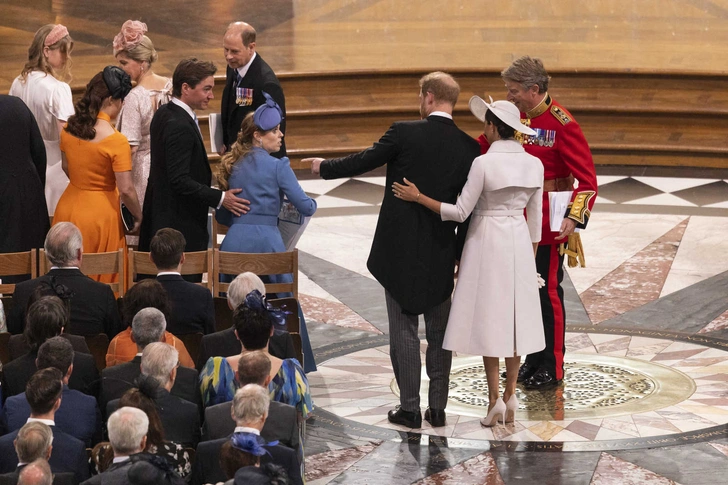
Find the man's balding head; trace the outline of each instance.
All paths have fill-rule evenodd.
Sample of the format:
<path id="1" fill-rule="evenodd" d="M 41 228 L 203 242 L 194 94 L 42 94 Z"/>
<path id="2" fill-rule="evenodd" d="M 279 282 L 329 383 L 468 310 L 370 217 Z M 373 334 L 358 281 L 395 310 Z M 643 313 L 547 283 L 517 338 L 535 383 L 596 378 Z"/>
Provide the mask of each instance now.
<path id="1" fill-rule="evenodd" d="M 419 82 L 420 88 L 420 113 L 423 119 L 434 111 L 442 111 L 451 114 L 457 101 L 460 91 L 460 87 L 456 80 L 449 74 L 437 71 L 428 74 L 422 77 Z"/>
<path id="2" fill-rule="evenodd" d="M 247 64 L 252 58 L 255 53 L 256 41 L 256 32 L 254 28 L 245 22 L 234 22 L 229 25 L 223 39 L 224 55 L 228 66 L 232 69 L 237 69 Z"/>
<path id="3" fill-rule="evenodd" d="M 37 459 L 24 467 L 20 472 L 17 484 L 20 485 L 52 485 L 53 481 L 53 475 L 50 467 L 48 463 L 45 459 Z"/>

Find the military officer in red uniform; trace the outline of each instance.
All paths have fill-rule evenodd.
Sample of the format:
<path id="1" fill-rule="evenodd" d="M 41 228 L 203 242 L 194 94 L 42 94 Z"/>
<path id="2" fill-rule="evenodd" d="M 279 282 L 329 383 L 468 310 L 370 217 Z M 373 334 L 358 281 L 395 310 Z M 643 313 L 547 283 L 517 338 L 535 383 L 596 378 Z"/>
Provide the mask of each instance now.
<path id="1" fill-rule="evenodd" d="M 501 73 L 507 89 L 507 99 L 515 104 L 521 112 L 522 122 L 536 131 L 536 135 L 530 136 L 524 135 L 520 140 L 528 153 L 539 158 L 544 166 L 544 185 L 542 237 L 536 255 L 537 270 L 545 281 L 545 286 L 541 288 L 540 295 L 546 347 L 542 352 L 528 355 L 519 372 L 518 380 L 528 389 L 544 389 L 560 385 L 564 377 L 565 329 L 565 312 L 562 286 L 564 257 L 560 252 L 560 246 L 578 228 L 582 229 L 586 227 L 597 193 L 597 183 L 594 165 L 589 147 L 580 127 L 568 111 L 550 97 L 547 91 L 550 78 L 541 60 L 523 56 Z M 551 231 L 550 222 L 549 192 L 572 190 L 573 194 L 559 232 Z M 487 143 L 481 135 L 480 141 L 483 153 L 488 150 Z M 579 185 L 574 188 L 575 180 Z"/>

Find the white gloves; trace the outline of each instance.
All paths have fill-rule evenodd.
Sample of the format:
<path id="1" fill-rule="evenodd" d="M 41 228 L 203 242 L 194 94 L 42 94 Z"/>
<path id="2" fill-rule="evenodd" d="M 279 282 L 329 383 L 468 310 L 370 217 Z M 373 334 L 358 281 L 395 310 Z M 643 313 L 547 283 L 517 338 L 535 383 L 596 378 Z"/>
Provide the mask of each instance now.
<path id="1" fill-rule="evenodd" d="M 537 275 L 537 280 L 538 286 L 539 288 L 543 288 L 545 285 L 545 281 L 538 272 Z"/>

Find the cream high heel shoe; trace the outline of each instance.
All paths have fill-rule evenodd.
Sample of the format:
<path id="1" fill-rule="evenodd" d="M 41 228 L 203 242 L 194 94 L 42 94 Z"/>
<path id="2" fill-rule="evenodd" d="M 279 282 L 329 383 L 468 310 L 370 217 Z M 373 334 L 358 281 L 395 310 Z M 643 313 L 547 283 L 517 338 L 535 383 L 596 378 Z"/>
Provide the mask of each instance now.
<path id="1" fill-rule="evenodd" d="M 488 413 L 486 417 L 480 420 L 481 425 L 487 427 L 492 427 L 498 423 L 498 417 L 500 416 L 501 420 L 503 420 L 506 410 L 506 406 L 501 397 L 499 397 L 493 407 Z"/>
<path id="2" fill-rule="evenodd" d="M 514 393 L 506 404 L 505 402 L 506 410 L 504 419 L 504 423 L 513 423 L 515 420 L 515 415 L 519 405 L 519 402 Z"/>

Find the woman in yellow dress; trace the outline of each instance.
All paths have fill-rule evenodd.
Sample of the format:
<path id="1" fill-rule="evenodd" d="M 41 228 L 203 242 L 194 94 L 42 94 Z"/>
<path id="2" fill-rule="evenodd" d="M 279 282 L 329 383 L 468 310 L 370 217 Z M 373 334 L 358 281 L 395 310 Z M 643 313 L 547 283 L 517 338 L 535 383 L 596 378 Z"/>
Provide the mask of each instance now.
<path id="1" fill-rule="evenodd" d="M 88 84 L 83 98 L 75 105 L 75 112 L 62 132 L 60 141 L 63 169 L 69 177 L 70 183 L 60 199 L 54 217 L 54 223 L 65 221 L 71 222 L 79 228 L 83 236 L 83 253 L 95 253 L 115 251 L 125 247 L 124 230 L 120 213 L 120 199 L 136 219 L 130 233 L 136 235 L 140 226 L 142 215 L 131 175 L 131 151 L 127 139 L 115 129 L 111 122 L 121 110 L 123 100 L 132 88 L 129 76 L 117 66 L 107 66 L 103 71 L 94 76 Z M 97 281 L 109 283 L 115 281 L 116 276 L 102 275 L 94 277 Z"/>

